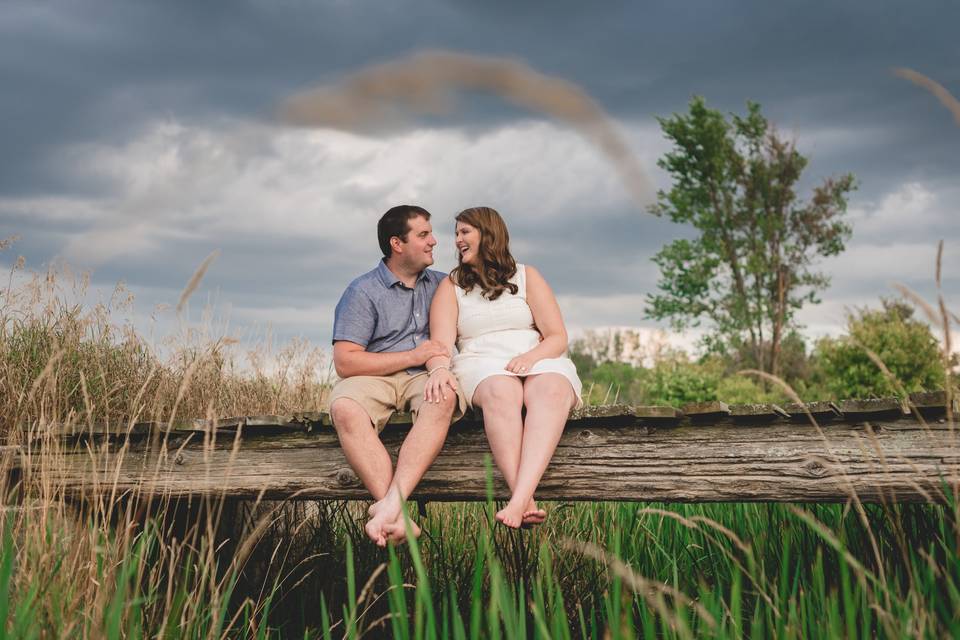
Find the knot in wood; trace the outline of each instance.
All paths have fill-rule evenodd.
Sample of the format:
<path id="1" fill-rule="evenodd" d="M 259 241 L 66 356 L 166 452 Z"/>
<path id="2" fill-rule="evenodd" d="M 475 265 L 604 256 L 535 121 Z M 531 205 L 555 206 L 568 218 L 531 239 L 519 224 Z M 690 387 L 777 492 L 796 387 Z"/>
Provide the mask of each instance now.
<path id="1" fill-rule="evenodd" d="M 336 474 L 336 480 L 340 486 L 346 487 L 354 485 L 359 480 L 352 470 L 348 468 L 340 468 Z"/>
<path id="2" fill-rule="evenodd" d="M 578 437 L 583 440 L 588 440 L 593 438 L 594 434 L 588 429 L 584 429 L 578 433 Z"/>
<path id="3" fill-rule="evenodd" d="M 184 463 L 184 458 L 182 454 L 183 453 L 177 453 L 176 457 L 175 457 L 174 461 L 176 465 L 183 465 Z"/>
<path id="4" fill-rule="evenodd" d="M 810 475 L 814 477 L 823 477 L 828 473 L 828 469 L 819 458 L 812 458 L 802 465 L 802 468 Z"/>

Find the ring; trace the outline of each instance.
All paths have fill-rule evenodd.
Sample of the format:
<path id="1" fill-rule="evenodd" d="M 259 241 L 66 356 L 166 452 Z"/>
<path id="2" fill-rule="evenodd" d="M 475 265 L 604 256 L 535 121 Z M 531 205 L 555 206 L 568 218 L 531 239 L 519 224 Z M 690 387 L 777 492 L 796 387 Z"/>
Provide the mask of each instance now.
<path id="1" fill-rule="evenodd" d="M 520 371 L 522 371 L 526 370 L 526 367 L 525 366 L 521 366 L 520 369 Z"/>

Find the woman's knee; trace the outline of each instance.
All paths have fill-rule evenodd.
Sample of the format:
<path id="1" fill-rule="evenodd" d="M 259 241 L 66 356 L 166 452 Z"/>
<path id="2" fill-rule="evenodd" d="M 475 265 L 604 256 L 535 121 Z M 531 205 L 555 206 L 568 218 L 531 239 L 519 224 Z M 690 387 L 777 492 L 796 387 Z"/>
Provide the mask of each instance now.
<path id="1" fill-rule="evenodd" d="M 506 376 L 496 376 L 481 382 L 474 395 L 474 403 L 478 405 L 486 412 L 490 411 L 519 410 L 523 401 L 523 389 L 519 380 Z"/>
<path id="2" fill-rule="evenodd" d="M 572 407 L 575 400 L 575 395 L 571 383 L 563 376 L 559 374 L 542 374 L 528 380 L 524 385 L 523 402 L 528 408 L 532 405 L 561 406 Z"/>

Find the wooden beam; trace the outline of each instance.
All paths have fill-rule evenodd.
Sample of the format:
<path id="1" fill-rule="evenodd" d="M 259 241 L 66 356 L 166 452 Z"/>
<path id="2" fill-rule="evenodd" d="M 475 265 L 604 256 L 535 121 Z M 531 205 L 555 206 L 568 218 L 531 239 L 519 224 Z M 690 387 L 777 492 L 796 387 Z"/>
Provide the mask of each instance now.
<path id="1" fill-rule="evenodd" d="M 960 489 L 960 437 L 943 418 L 944 407 L 927 400 L 923 424 L 913 415 L 904 415 L 898 403 L 843 404 L 835 408 L 810 407 L 833 418 L 813 427 L 799 407 L 702 405 L 674 409 L 624 406 L 589 408 L 572 417 L 536 496 L 544 500 L 729 501 L 823 502 L 848 500 L 854 493 L 863 501 L 943 501 L 944 493 Z M 41 447 L 59 450 L 48 456 L 7 447 L 4 457 L 27 476 L 43 467 L 45 477 L 80 495 L 106 490 L 147 494 L 314 499 L 360 499 L 368 496 L 345 460 L 326 415 L 300 414 L 293 416 L 269 416 L 150 425 L 135 429 L 122 425 L 84 435 L 80 427 L 59 439 L 47 439 Z M 475 418 L 453 425 L 441 454 L 412 497 L 431 501 L 483 500 L 486 496 L 485 458 L 490 451 L 481 426 Z M 386 428 L 382 439 L 394 457 L 409 427 L 409 417 L 400 415 Z M 509 495 L 497 472 L 493 489 L 498 500 Z"/>

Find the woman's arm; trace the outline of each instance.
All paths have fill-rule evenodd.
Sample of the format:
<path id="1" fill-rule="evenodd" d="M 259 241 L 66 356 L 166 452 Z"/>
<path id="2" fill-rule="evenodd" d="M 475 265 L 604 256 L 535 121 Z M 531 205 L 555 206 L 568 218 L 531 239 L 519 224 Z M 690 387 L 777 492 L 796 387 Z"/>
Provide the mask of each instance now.
<path id="1" fill-rule="evenodd" d="M 430 339 L 446 347 L 448 354 L 452 354 L 457 333 L 458 307 L 453 283 L 447 277 L 442 280 L 432 300 L 429 319 Z M 451 357 L 447 355 L 439 355 L 428 360 L 425 365 L 431 373 L 424 394 L 426 402 L 438 402 L 444 397 L 448 388 L 455 391 L 457 387 L 456 379 L 450 371 Z"/>
<path id="2" fill-rule="evenodd" d="M 537 269 L 526 265 L 526 288 L 527 302 L 531 309 L 535 324 L 543 338 L 538 345 L 526 353 L 511 360 L 505 368 L 516 373 L 522 373 L 521 368 L 528 372 L 536 362 L 542 359 L 561 357 L 568 349 L 568 337 L 557 300 L 549 286 Z"/>

